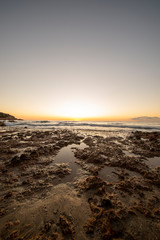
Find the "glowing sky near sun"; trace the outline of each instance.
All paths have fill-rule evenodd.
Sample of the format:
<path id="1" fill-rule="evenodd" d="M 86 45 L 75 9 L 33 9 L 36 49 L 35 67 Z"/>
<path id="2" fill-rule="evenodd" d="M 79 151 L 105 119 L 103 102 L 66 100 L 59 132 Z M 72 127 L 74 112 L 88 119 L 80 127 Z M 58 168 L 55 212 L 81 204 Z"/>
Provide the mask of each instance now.
<path id="1" fill-rule="evenodd" d="M 1 1 L 0 12 L 0 111 L 9 113 L 21 118 L 32 119 L 108 119 L 123 119 L 138 116 L 160 116 L 160 1 L 139 0 L 117 0 L 113 1 L 105 0 L 84 0 L 78 1 L 72 0 L 44 1 L 40 0 L 28 1 L 19 0 L 9 1 Z"/>

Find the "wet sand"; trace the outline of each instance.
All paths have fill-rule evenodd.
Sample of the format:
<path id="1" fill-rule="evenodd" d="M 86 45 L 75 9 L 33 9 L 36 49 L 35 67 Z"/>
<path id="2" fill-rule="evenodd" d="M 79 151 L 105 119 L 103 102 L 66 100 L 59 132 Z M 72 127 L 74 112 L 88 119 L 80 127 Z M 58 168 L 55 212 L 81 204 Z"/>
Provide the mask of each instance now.
<path id="1" fill-rule="evenodd" d="M 50 130 L 41 130 L 30 128 L 0 127 L 0 180 L 0 239 L 5 240 L 14 240 L 30 239 L 35 240 L 68 239 L 83 240 L 94 239 L 98 240 L 102 239 L 107 240 L 113 239 L 140 240 L 156 240 L 160 239 L 160 132 L 98 131 L 56 129 Z"/>

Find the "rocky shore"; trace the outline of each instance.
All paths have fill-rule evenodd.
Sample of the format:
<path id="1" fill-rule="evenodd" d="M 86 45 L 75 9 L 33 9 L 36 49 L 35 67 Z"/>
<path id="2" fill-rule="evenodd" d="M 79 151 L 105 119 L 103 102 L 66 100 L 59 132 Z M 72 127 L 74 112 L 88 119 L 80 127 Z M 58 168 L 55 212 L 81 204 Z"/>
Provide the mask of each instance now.
<path id="1" fill-rule="evenodd" d="M 0 112 L 0 120 L 12 120 L 10 121 L 14 120 L 13 121 L 18 119 L 13 116 L 7 113 Z"/>
<path id="2" fill-rule="evenodd" d="M 118 133 L 120 132 L 98 131 L 56 129 L 48 130 L 40 130 L 32 128 L 1 127 L 0 132 L 0 229 L 0 240 L 20 240 L 24 239 L 41 240 L 63 240 L 61 239 L 82 240 L 94 239 L 99 240 L 121 239 L 128 240 L 158 240 L 160 235 L 160 132 L 139 132 L 141 131 Z"/>

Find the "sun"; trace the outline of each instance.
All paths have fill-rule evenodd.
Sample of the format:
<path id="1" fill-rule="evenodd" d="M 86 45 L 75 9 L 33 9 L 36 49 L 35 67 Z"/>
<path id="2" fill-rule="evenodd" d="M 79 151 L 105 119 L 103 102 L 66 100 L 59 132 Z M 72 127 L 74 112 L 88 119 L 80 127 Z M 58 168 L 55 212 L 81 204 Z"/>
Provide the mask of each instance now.
<path id="1" fill-rule="evenodd" d="M 79 120 L 92 117 L 96 117 L 98 115 L 98 111 L 96 106 L 92 104 L 86 102 L 78 101 L 74 101 L 70 102 L 67 102 L 62 105 L 59 109 L 59 115 L 63 117 L 75 120 Z"/>

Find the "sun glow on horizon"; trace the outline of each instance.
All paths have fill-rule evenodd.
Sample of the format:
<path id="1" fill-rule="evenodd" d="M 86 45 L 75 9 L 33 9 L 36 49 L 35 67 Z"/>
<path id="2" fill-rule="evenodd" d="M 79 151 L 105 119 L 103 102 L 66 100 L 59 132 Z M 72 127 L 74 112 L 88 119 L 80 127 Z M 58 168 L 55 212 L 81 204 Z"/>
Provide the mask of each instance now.
<path id="1" fill-rule="evenodd" d="M 58 111 L 58 115 L 63 117 L 64 118 L 69 118 L 75 120 L 80 120 L 86 118 L 91 118 L 98 117 L 100 115 L 100 111 L 96 105 L 92 104 L 82 101 L 69 101 L 60 106 Z"/>

